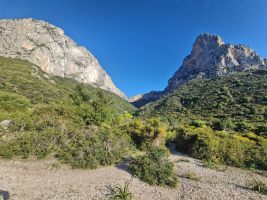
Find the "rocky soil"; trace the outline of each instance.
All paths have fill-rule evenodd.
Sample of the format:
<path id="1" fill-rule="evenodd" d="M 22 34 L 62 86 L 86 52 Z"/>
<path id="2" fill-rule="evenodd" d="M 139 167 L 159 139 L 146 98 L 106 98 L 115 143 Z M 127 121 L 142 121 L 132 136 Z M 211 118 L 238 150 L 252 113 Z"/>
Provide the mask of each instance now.
<path id="1" fill-rule="evenodd" d="M 130 191 L 134 194 L 134 199 L 149 200 L 195 199 L 204 200 L 238 200 L 252 200 L 267 199 L 267 196 L 252 191 L 247 188 L 247 184 L 253 179 L 261 180 L 267 184 L 267 178 L 265 172 L 256 173 L 251 171 L 229 167 L 221 171 L 203 167 L 202 162 L 182 154 L 174 153 L 169 157 L 175 164 L 175 169 L 180 180 L 179 188 L 173 189 L 163 187 L 151 186 L 133 177 L 127 172 L 123 166 L 117 167 L 116 166 L 104 167 L 94 170 L 71 169 L 67 166 L 61 165 L 56 161 L 52 159 L 39 161 L 35 160 L 0 160 L 0 192 L 5 199 L 20 200 L 39 200 L 48 199 L 55 200 L 62 199 L 75 200 L 80 199 L 88 200 L 109 199 L 110 188 L 129 180 Z M 189 173 L 195 173 L 199 178 L 199 180 L 193 180 L 185 177 Z"/>

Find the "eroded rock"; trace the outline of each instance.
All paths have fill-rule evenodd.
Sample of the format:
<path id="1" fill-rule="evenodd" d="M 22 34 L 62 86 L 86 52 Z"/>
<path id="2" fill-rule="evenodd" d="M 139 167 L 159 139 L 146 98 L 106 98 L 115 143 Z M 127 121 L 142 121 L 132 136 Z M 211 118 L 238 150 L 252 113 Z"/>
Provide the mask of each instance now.
<path id="1" fill-rule="evenodd" d="M 40 67 L 44 71 L 49 74 L 65 77 L 72 78 L 80 82 L 86 83 L 114 93 L 123 98 L 126 98 L 124 94 L 116 87 L 108 75 L 100 65 L 97 60 L 86 48 L 78 46 L 75 42 L 65 35 L 63 30 L 44 21 L 29 19 L 20 19 L 16 20 L 0 20 L 0 56 L 24 59 Z"/>

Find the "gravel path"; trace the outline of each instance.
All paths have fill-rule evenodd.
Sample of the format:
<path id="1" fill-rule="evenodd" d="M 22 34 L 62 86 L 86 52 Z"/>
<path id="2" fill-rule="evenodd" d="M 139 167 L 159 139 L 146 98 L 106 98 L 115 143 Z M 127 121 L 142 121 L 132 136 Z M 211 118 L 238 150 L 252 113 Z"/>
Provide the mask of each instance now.
<path id="1" fill-rule="evenodd" d="M 44 160 L 40 161 L 32 160 L 0 160 L 0 194 L 6 197 L 3 199 L 20 200 L 56 200 L 60 199 L 67 200 L 78 200 L 76 199 L 89 200 L 108 199 L 107 195 L 110 193 L 110 188 L 127 180 L 130 182 L 129 187 L 134 196 L 134 199 L 148 200 L 195 199 L 203 200 L 207 199 L 218 200 L 234 200 L 236 199 L 249 200 L 267 199 L 267 196 L 251 191 L 246 188 L 247 183 L 253 178 L 261 180 L 267 184 L 267 177 L 245 170 L 229 167 L 224 171 L 218 171 L 202 167 L 202 162 L 182 154 L 174 153 L 169 158 L 175 163 L 175 167 L 180 180 L 179 188 L 174 189 L 170 189 L 162 187 L 151 186 L 140 181 L 136 178 L 132 178 L 130 174 L 122 168 L 113 166 L 100 168 L 95 170 L 83 170 L 79 169 L 71 170 L 68 166 L 58 165 L 57 161 L 53 160 Z M 201 180 L 195 181 L 184 177 L 189 172 L 194 172 Z"/>

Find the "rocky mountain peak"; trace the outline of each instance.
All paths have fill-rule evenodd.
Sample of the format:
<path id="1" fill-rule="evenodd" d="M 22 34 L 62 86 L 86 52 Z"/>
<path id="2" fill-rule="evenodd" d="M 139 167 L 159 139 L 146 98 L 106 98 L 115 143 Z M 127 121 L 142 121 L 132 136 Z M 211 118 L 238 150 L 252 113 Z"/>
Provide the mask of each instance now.
<path id="1" fill-rule="evenodd" d="M 116 87 L 109 76 L 100 65 L 97 60 L 86 48 L 79 46 L 67 36 L 65 35 L 63 30 L 44 21 L 29 18 L 27 19 L 8 19 L 0 20 L 0 56 L 24 59 L 40 67 L 44 71 L 49 74 L 65 77 L 72 78 L 78 81 L 95 86 L 114 93 L 123 98 L 126 98 L 124 94 Z"/>
<path id="2" fill-rule="evenodd" d="M 255 51 L 248 47 L 244 45 L 239 45 L 225 44 L 222 39 L 222 38 L 217 35 L 205 34 L 198 35 L 193 45 L 191 53 L 185 57 L 181 66 L 175 73 L 171 79 L 169 79 L 168 84 L 164 91 L 160 92 L 150 92 L 136 99 L 133 104 L 140 107 L 152 101 L 154 101 L 164 95 L 180 87 L 184 84 L 193 79 L 197 77 L 208 78 L 214 78 L 231 74 L 242 71 L 253 69 L 259 69 L 267 67 L 267 60 L 260 57 Z"/>
<path id="3" fill-rule="evenodd" d="M 197 37 L 193 45 L 192 51 L 191 54 L 193 55 L 197 55 L 202 53 L 206 51 L 207 50 L 215 50 L 220 47 L 220 46 L 224 44 L 223 40 L 219 36 L 215 35 L 205 34 L 207 33 L 203 34 L 202 34 Z"/>
<path id="4" fill-rule="evenodd" d="M 217 35 L 202 34 L 198 36 L 194 44 L 191 52 L 184 60 L 181 67 L 179 69 L 169 81 L 167 87 L 164 91 L 169 91 L 177 88 L 197 76 L 201 76 L 205 78 L 213 78 L 251 69 L 256 69 L 266 67 L 266 63 L 255 51 L 248 47 L 244 45 L 240 45 L 224 44 L 223 40 Z"/>

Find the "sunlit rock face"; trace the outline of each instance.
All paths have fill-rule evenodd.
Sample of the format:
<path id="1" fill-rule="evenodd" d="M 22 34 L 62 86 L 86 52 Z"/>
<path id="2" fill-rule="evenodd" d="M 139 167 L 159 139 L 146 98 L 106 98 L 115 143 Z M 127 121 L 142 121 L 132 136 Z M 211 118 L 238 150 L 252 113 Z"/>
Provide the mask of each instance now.
<path id="1" fill-rule="evenodd" d="M 202 34 L 198 36 L 193 46 L 191 53 L 184 60 L 182 65 L 179 69 L 169 81 L 167 86 L 166 91 L 175 89 L 180 86 L 197 76 L 201 76 L 205 78 L 213 78 L 251 69 L 257 69 L 261 68 L 266 67 L 266 62 L 261 57 L 257 55 L 255 51 L 246 46 L 242 45 L 238 45 L 224 44 L 223 40 L 217 35 Z"/>
<path id="2" fill-rule="evenodd" d="M 219 36 L 215 35 L 205 34 L 200 34 L 196 39 L 193 45 L 191 53 L 185 57 L 182 64 L 179 68 L 175 73 L 172 78 L 169 79 L 168 84 L 164 91 L 152 92 L 143 95 L 136 98 L 132 103 L 138 107 L 140 107 L 150 102 L 154 101 L 158 99 L 162 96 L 180 87 L 184 84 L 193 79 L 197 77 L 208 78 L 214 78 L 252 69 L 259 69 L 267 67 L 267 60 L 260 57 L 255 51 L 248 47 L 243 45 L 239 45 L 225 44 Z"/>
<path id="3" fill-rule="evenodd" d="M 72 78 L 78 81 L 98 87 L 116 94 L 122 98 L 126 98 L 124 94 L 116 87 L 108 75 L 99 64 L 97 60 L 86 48 L 78 46 L 75 42 L 65 35 L 63 30 L 48 23 L 43 21 L 31 19 L 20 19 L 16 20 L 0 20 L 0 55 L 3 56 L 24 59 L 40 67 L 44 71 L 49 74 L 64 77 Z"/>

